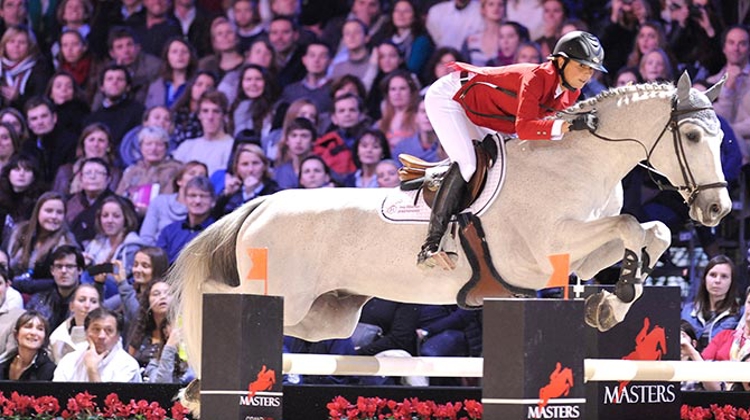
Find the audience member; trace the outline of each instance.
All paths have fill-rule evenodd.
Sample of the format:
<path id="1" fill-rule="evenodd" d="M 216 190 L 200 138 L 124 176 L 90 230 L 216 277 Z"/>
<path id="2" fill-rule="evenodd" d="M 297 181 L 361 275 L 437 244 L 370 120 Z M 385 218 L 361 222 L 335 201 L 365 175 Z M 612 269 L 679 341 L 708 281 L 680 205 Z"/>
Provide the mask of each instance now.
<path id="1" fill-rule="evenodd" d="M 684 305 L 682 311 L 682 318 L 690 322 L 694 329 L 700 345 L 703 349 L 720 331 L 728 329 L 734 329 L 738 323 L 740 306 L 738 302 L 737 272 L 734 264 L 731 259 L 724 255 L 717 255 L 709 261 L 702 276 L 698 290 L 693 301 Z"/>
<path id="2" fill-rule="evenodd" d="M 347 20 L 342 28 L 343 35 L 342 42 L 347 51 L 346 58 L 335 59 L 331 65 L 331 69 L 330 73 L 332 77 L 337 79 L 347 75 L 354 76 L 369 89 L 372 85 L 374 79 L 377 74 L 377 63 L 372 59 L 377 58 L 373 55 L 369 54 L 368 43 L 369 38 L 368 33 L 368 27 L 361 21 L 354 18 Z"/>
<path id="3" fill-rule="evenodd" d="M 334 177 L 339 181 L 343 181 L 357 170 L 354 159 L 354 146 L 356 141 L 373 122 L 364 114 L 364 104 L 361 97 L 351 93 L 347 93 L 335 99 L 334 104 L 334 111 L 331 117 L 334 129 L 315 140 L 312 152 L 321 157 L 334 172 Z"/>
<path id="4" fill-rule="evenodd" d="M 216 75 L 210 72 L 204 71 L 199 71 L 193 79 L 188 84 L 185 92 L 175 103 L 172 108 L 174 130 L 172 138 L 173 146 L 169 149 L 174 149 L 186 140 L 196 138 L 203 136 L 201 124 L 198 118 L 198 103 L 203 94 L 208 91 L 214 90 L 217 83 Z"/>
<path id="5" fill-rule="evenodd" d="M 637 67 L 622 67 L 617 73 L 614 79 L 613 87 L 620 87 L 632 84 L 636 84 L 643 83 L 643 81 Z"/>
<path id="6" fill-rule="evenodd" d="M 252 0 L 233 0 L 231 7 L 232 21 L 237 30 L 237 35 L 239 39 L 239 48 L 242 53 L 247 52 L 256 40 L 267 38 L 268 34 L 262 22 L 257 2 Z"/>
<path id="7" fill-rule="evenodd" d="M 21 140 L 18 133 L 14 127 L 7 123 L 0 121 L 0 171 L 10 160 L 10 158 L 21 150 Z"/>
<path id="8" fill-rule="evenodd" d="M 517 53 L 521 44 L 530 40 L 528 30 L 525 26 L 517 22 L 509 21 L 500 24 L 499 35 L 499 50 L 496 56 L 487 62 L 487 66 L 501 66 L 513 64 Z"/>
<path id="9" fill-rule="evenodd" d="M 10 124 L 15 130 L 18 135 L 22 145 L 30 136 L 29 129 L 23 114 L 17 109 L 11 107 L 8 107 L 0 109 L 0 122 L 4 122 Z"/>
<path id="10" fill-rule="evenodd" d="M 400 185 L 400 180 L 398 174 L 399 165 L 396 161 L 389 159 L 383 159 L 376 167 L 377 185 L 381 188 L 392 188 Z"/>
<path id="11" fill-rule="evenodd" d="M 43 95 L 49 78 L 52 72 L 52 66 L 41 53 L 33 33 L 25 25 L 15 25 L 7 28 L 0 39 L 0 54 L 2 58 L 2 83 L 0 83 L 0 96 L 2 100 L 3 106 L 11 106 L 17 109 L 22 109 L 27 100 L 35 96 Z"/>
<path id="12" fill-rule="evenodd" d="M 392 6 L 390 18 L 385 25 L 380 35 L 386 39 L 391 40 L 399 49 L 405 60 L 406 68 L 411 72 L 417 74 L 421 73 L 434 48 L 433 42 L 416 10 L 415 3 L 411 0 L 395 0 Z"/>
<path id="13" fill-rule="evenodd" d="M 343 27 L 347 20 L 356 19 L 365 24 L 369 37 L 377 36 L 387 21 L 387 15 L 383 13 L 383 5 L 380 0 L 354 0 L 351 4 L 350 12 L 346 15 L 334 16 L 325 23 L 320 39 L 331 47 L 338 59 L 341 54 L 345 55 L 347 52 L 347 47 L 342 43 Z"/>
<path id="14" fill-rule="evenodd" d="M 50 326 L 43 314 L 30 309 L 18 317 L 13 333 L 19 346 L 8 355 L 8 359 L 0 364 L 0 380 L 27 381 L 51 381 L 55 370 L 55 363 L 50 359 L 47 347 L 49 342 Z"/>
<path id="15" fill-rule="evenodd" d="M 646 82 L 671 82 L 674 78 L 674 73 L 668 56 L 664 50 L 658 48 L 644 54 L 639 65 L 639 72 L 645 83 Z"/>
<path id="16" fill-rule="evenodd" d="M 75 134 L 80 133 L 82 128 L 82 122 L 90 113 L 90 108 L 82 90 L 78 85 L 72 75 L 64 70 L 59 70 L 50 79 L 45 94 L 54 104 L 58 122 L 61 126 L 62 130 Z M 91 79 L 87 77 L 86 81 L 89 82 Z"/>
<path id="17" fill-rule="evenodd" d="M 480 11 L 483 23 L 480 30 L 467 36 L 464 40 L 460 50 L 460 54 L 468 59 L 469 63 L 479 66 L 485 66 L 490 59 L 494 58 L 499 50 L 499 33 L 500 25 L 505 19 L 505 0 L 480 0 Z M 454 59 L 459 56 L 458 51 L 451 47 L 443 46 L 436 51 L 450 51 L 455 54 L 453 61 L 462 61 Z M 439 76 L 430 74 L 424 81 L 430 83 L 443 75 Z M 443 61 L 440 55 L 436 60 Z M 448 64 L 448 61 L 442 64 Z"/>
<path id="18" fill-rule="evenodd" d="M 154 106 L 146 110 L 143 115 L 142 124 L 135 127 L 128 131 L 123 138 L 119 150 L 120 163 L 126 168 L 135 164 L 143 158 L 140 149 L 140 144 L 138 138 L 141 131 L 144 127 L 150 127 L 159 128 L 165 130 L 168 134 L 172 132 L 173 127 L 172 122 L 172 116 L 168 108 L 164 106 Z M 172 148 L 172 140 L 170 136 L 169 141 L 168 150 Z"/>
<path id="19" fill-rule="evenodd" d="M 9 271 L 10 259 L 7 252 L 4 249 L 0 248 L 0 270 L 5 270 L 5 277 L 7 286 L 5 293 L 5 299 L 4 303 L 0 303 L 0 307 L 6 304 L 8 308 L 16 308 L 23 309 L 24 304 L 22 295 L 15 288 L 11 287 L 12 281 L 11 271 Z"/>
<path id="20" fill-rule="evenodd" d="M 313 102 L 305 98 L 294 100 L 284 111 L 284 104 L 280 104 L 275 115 L 274 126 L 278 125 L 278 121 L 283 114 L 283 121 L 281 121 L 281 127 L 273 129 L 267 136 L 261 139 L 261 144 L 267 157 L 272 161 L 276 162 L 279 157 L 279 143 L 289 125 L 297 118 L 306 118 L 312 123 L 314 128 L 319 127 L 319 113 L 317 108 Z"/>
<path id="21" fill-rule="evenodd" d="M 186 184 L 186 204 L 188 211 L 185 219 L 166 226 L 162 231 L 157 241 L 157 246 L 166 251 L 170 265 L 174 262 L 182 248 L 215 220 L 211 215 L 212 209 L 215 202 L 215 191 L 209 179 L 204 177 L 195 177 Z"/>
<path id="22" fill-rule="evenodd" d="M 12 306 L 12 302 L 8 298 L 8 291 L 11 290 L 9 273 L 6 267 L 0 265 L 0 360 L 5 360 L 5 354 L 11 352 L 13 348 L 17 347 L 14 331 L 13 330 L 17 320 L 24 312 L 23 308 Z"/>
<path id="23" fill-rule="evenodd" d="M 187 83 L 193 76 L 197 68 L 197 58 L 193 49 L 189 43 L 182 38 L 173 38 L 166 43 L 161 54 L 161 58 L 162 66 L 160 72 L 160 77 L 153 81 L 148 87 L 145 103 L 144 104 L 146 108 L 151 108 L 157 106 L 163 106 L 170 108 L 176 101 L 186 90 Z"/>
<path id="24" fill-rule="evenodd" d="M 316 155 L 309 155 L 300 162 L 300 170 L 298 182 L 299 188 L 310 189 L 314 188 L 333 187 L 338 186 L 333 177 L 332 171 L 324 161 L 323 159 Z"/>
<path id="25" fill-rule="evenodd" d="M 173 187 L 177 192 L 170 194 L 161 194 L 155 197 L 150 203 L 141 226 L 140 233 L 141 240 L 148 245 L 155 245 L 161 231 L 165 227 L 170 224 L 179 220 L 183 220 L 187 216 L 186 197 L 185 186 L 189 180 L 197 176 L 207 177 L 207 169 L 205 164 L 195 161 L 190 161 L 183 165 L 174 178 L 174 183 Z"/>
<path id="26" fill-rule="evenodd" d="M 290 84 L 297 82 L 305 77 L 306 71 L 305 67 L 302 62 L 302 57 L 306 51 L 306 45 L 301 45 L 298 42 L 300 37 L 298 28 L 296 23 L 292 18 L 284 16 L 275 16 L 269 26 L 269 41 L 273 47 L 276 53 L 276 67 L 279 69 L 278 78 L 279 85 L 283 88 Z"/>
<path id="27" fill-rule="evenodd" d="M 419 98 L 419 89 L 416 82 L 408 72 L 402 71 L 396 71 L 385 78 L 380 86 L 384 97 L 382 118 L 375 125 L 385 134 L 390 146 L 391 150 L 404 139 L 414 136 L 418 131 L 416 120 Z"/>
<path id="28" fill-rule="evenodd" d="M 446 1 L 436 4 L 429 9 L 426 20 L 426 28 L 435 44 L 439 47 L 445 46 L 460 49 L 463 42 L 469 35 L 482 31 L 483 26 L 483 22 L 480 2 L 473 0 L 453 0 L 451 1 Z"/>
<path id="29" fill-rule="evenodd" d="M 69 311 L 71 315 L 50 334 L 50 347 L 52 360 L 58 364 L 64 355 L 77 350 L 84 350 L 89 347 L 84 327 L 84 321 L 89 312 L 100 307 L 100 296 L 96 287 L 90 284 L 80 284 L 73 293 L 73 297 L 69 304 Z"/>
<path id="30" fill-rule="evenodd" d="M 74 86 L 86 93 L 87 102 L 93 98 L 95 84 L 91 81 L 95 79 L 94 74 L 95 65 L 93 55 L 89 52 L 87 43 L 81 33 L 75 30 L 66 30 L 60 36 L 59 40 L 60 50 L 56 57 L 54 63 L 58 72 L 67 72 L 76 84 Z"/>
<path id="31" fill-rule="evenodd" d="M 415 120 L 417 125 L 417 133 L 413 136 L 406 138 L 395 146 L 391 155 L 396 157 L 402 154 L 408 154 L 419 158 L 429 162 L 435 162 L 440 160 L 438 155 L 440 146 L 437 136 L 425 110 L 424 100 L 422 99 L 419 103 Z"/>
<path id="32" fill-rule="evenodd" d="M 544 0 L 541 2 L 543 11 L 542 20 L 543 22 L 541 28 L 543 35 L 533 40 L 540 45 L 542 56 L 545 57 L 551 54 L 556 43 L 562 34 L 562 26 L 568 16 L 567 6 L 563 0 Z"/>
<path id="33" fill-rule="evenodd" d="M 54 286 L 48 290 L 35 293 L 30 299 L 26 306 L 27 309 L 35 310 L 42 314 L 49 323 L 51 329 L 54 330 L 68 318 L 69 304 L 73 297 L 73 293 L 80 283 L 80 277 L 85 265 L 84 257 L 80 249 L 72 245 L 62 245 L 54 249 L 51 255 L 52 262 L 50 269 L 54 282 Z"/>
<path id="34" fill-rule="evenodd" d="M 143 9 L 129 17 L 124 23 L 131 27 L 135 37 L 141 41 L 141 47 L 145 53 L 157 56 L 161 53 L 168 39 L 183 36 L 181 26 L 177 21 L 172 13 L 172 0 L 142 0 Z"/>
<path id="35" fill-rule="evenodd" d="M 294 188 L 298 186 L 301 161 L 312 153 L 312 145 L 316 135 L 316 130 L 312 123 L 306 118 L 296 118 L 286 126 L 284 135 L 278 145 L 278 156 L 274 170 L 274 178 L 280 189 Z"/>
<path id="36" fill-rule="evenodd" d="M 75 351 L 64 356 L 55 370 L 53 381 L 58 382 L 141 382 L 138 362 L 123 349 L 121 338 L 123 326 L 122 316 L 105 308 L 101 307 L 90 312 L 85 319 L 84 324 L 89 345 L 88 349 Z"/>
<path id="37" fill-rule="evenodd" d="M 344 183 L 345 186 L 364 188 L 374 188 L 378 186 L 377 181 L 376 168 L 379 162 L 384 159 L 390 159 L 390 152 L 388 142 L 384 135 L 380 130 L 374 129 L 370 129 L 363 132 L 353 145 L 354 155 L 354 163 L 357 169 Z"/>
<path id="38" fill-rule="evenodd" d="M 84 160 L 81 165 L 81 191 L 71 196 L 66 203 L 67 210 L 66 219 L 79 244 L 85 244 L 95 237 L 95 228 L 96 212 L 105 198 L 115 193 L 109 187 L 111 176 L 111 168 L 104 159 L 94 157 Z"/>
<path id="39" fill-rule="evenodd" d="M 397 46 L 390 41 L 385 40 L 375 47 L 375 54 L 377 55 L 378 71 L 366 101 L 368 109 L 368 115 L 374 120 L 378 120 L 382 115 L 382 110 L 384 95 L 381 88 L 383 80 L 397 70 L 405 70 L 404 59 Z"/>
<path id="40" fill-rule="evenodd" d="M 238 208 L 243 204 L 257 197 L 273 194 L 280 189 L 270 172 L 270 162 L 260 147 L 254 144 L 240 144 L 236 149 L 230 167 L 230 171 L 226 172 L 224 187 L 217 200 L 214 210 L 214 218 L 218 219 Z"/>
<path id="41" fill-rule="evenodd" d="M 41 175 L 41 171 L 38 164 L 34 158 L 21 154 L 16 154 L 11 157 L 9 161 L 0 172 L 0 246 L 4 247 L 7 244 L 14 227 L 22 222 L 27 221 L 38 198 L 45 190 Z M 2 141 L 3 129 L 7 133 L 13 132 L 11 127 L 0 122 L 0 141 Z"/>
<path id="42" fill-rule="evenodd" d="M 203 57 L 199 62 L 199 69 L 212 72 L 218 76 L 219 81 L 228 73 L 240 67 L 244 63 L 244 58 L 240 52 L 239 45 L 235 29 L 227 18 L 223 16 L 217 16 L 212 22 L 210 28 L 210 33 L 211 43 L 214 54 Z"/>
<path id="43" fill-rule="evenodd" d="M 283 345 L 285 353 L 306 354 L 355 355 L 354 346 L 350 338 L 340 339 L 331 339 L 312 342 L 289 336 L 284 336 Z M 288 377 L 293 377 L 298 380 L 289 382 L 296 384 L 301 384 L 310 385 L 314 384 L 335 385 L 358 385 L 361 377 L 350 375 L 328 375 L 324 376 L 320 375 L 288 375 Z"/>
<path id="44" fill-rule="evenodd" d="M 232 106 L 233 133 L 237 141 L 251 142 L 260 145 L 261 139 L 269 134 L 272 124 L 274 107 L 280 92 L 271 74 L 265 68 L 252 64 L 242 66 L 239 72 L 240 78 L 235 94 L 235 100 Z"/>
<path id="45" fill-rule="evenodd" d="M 76 149 L 77 159 L 74 163 L 68 163 L 63 165 L 59 168 L 53 185 L 52 190 L 60 193 L 67 197 L 77 194 L 81 191 L 82 179 L 82 173 L 81 169 L 83 162 L 90 158 L 100 158 L 107 162 L 112 172 L 109 188 L 113 190 L 117 187 L 122 175 L 122 171 L 115 165 L 115 155 L 112 148 L 109 131 L 106 125 L 99 123 L 92 123 L 84 128 L 78 140 L 78 145 Z"/>
<path id="46" fill-rule="evenodd" d="M 603 49 L 607 52 L 604 58 L 603 66 L 608 69 L 609 74 L 615 74 L 621 67 L 625 66 L 636 37 L 638 27 L 647 21 L 650 16 L 642 11 L 645 9 L 644 0 L 612 0 L 611 7 L 611 12 L 606 25 L 599 34 Z"/>
<path id="47" fill-rule="evenodd" d="M 285 86 L 280 100 L 284 102 L 290 103 L 295 100 L 303 97 L 309 99 L 314 102 L 320 112 L 329 112 L 333 109 L 330 93 L 331 80 L 327 76 L 331 58 L 329 47 L 321 42 L 316 41 L 307 45 L 305 53 L 302 57 L 302 62 L 306 71 L 305 75 L 303 79 L 289 84 Z"/>
<path id="48" fill-rule="evenodd" d="M 61 124 L 58 124 L 58 120 L 54 105 L 46 97 L 36 96 L 25 103 L 25 111 L 30 130 L 33 135 L 29 140 L 22 143 L 22 151 L 37 158 L 43 171 L 43 181 L 48 184 L 52 183 L 59 167 L 75 160 L 75 149 L 76 139 L 74 134 L 62 129 Z"/>
<path id="49" fill-rule="evenodd" d="M 719 35 L 708 20 L 708 16 L 696 9 L 692 0 L 670 0 L 668 8 L 669 12 L 670 28 L 667 35 L 671 51 L 677 58 L 681 66 L 688 70 L 693 78 L 704 78 L 720 68 L 720 46 Z M 712 66 L 711 72 L 705 67 L 708 65 Z M 709 36 L 707 29 L 712 32 Z"/>
<path id="50" fill-rule="evenodd" d="M 195 0 L 176 0 L 174 4 L 174 16 L 180 25 L 182 35 L 195 50 L 198 58 L 201 58 L 211 53 L 211 45 L 209 37 L 204 36 L 210 32 L 210 25 L 213 14 L 207 10 L 201 5 L 197 4 Z"/>
<path id="51" fill-rule="evenodd" d="M 128 131 L 139 124 L 144 111 L 143 103 L 131 98 L 131 91 L 133 87 L 133 82 L 130 72 L 126 66 L 116 64 L 104 68 L 99 77 L 99 85 L 103 98 L 100 108 L 93 111 L 91 115 L 86 119 L 85 123 L 101 122 L 109 127 L 114 146 L 119 147 L 123 137 Z"/>

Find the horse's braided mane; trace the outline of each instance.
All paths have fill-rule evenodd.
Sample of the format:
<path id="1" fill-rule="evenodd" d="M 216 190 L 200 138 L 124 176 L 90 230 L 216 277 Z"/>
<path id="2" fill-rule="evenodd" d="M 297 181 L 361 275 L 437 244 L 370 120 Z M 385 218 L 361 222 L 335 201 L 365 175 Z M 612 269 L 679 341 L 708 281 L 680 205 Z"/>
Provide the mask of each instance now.
<path id="1" fill-rule="evenodd" d="M 653 82 L 651 83 L 635 84 L 612 88 L 605 90 L 593 97 L 576 103 L 562 112 L 558 113 L 558 117 L 562 117 L 568 114 L 573 114 L 587 111 L 593 108 L 602 101 L 634 94 L 643 95 L 648 95 L 648 97 L 655 97 L 659 96 L 666 97 L 670 97 L 674 92 L 674 85 L 671 83 L 659 83 Z"/>

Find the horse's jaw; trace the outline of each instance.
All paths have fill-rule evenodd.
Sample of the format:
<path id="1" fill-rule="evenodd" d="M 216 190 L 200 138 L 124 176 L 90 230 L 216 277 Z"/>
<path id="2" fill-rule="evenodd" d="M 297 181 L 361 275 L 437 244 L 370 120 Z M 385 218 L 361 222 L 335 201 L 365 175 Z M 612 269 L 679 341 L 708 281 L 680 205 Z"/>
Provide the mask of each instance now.
<path id="1" fill-rule="evenodd" d="M 715 188 L 702 191 L 697 195 L 689 210 L 689 215 L 691 219 L 704 225 L 710 227 L 718 225 L 724 216 L 725 216 L 731 211 L 732 205 L 727 188 Z"/>

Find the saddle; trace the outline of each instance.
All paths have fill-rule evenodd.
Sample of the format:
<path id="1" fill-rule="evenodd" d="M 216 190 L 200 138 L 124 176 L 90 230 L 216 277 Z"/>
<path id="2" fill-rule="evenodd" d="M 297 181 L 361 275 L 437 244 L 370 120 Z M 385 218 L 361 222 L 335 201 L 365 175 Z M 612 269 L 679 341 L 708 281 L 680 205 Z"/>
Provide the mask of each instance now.
<path id="1" fill-rule="evenodd" d="M 445 174 L 450 167 L 451 161 L 447 159 L 437 162 L 428 162 L 414 156 L 406 154 L 400 154 L 398 158 L 404 166 L 399 170 L 400 186 L 401 190 L 409 191 L 421 189 L 421 194 L 428 207 L 432 208 L 434 200 Z M 460 208 L 464 209 L 472 204 L 480 194 L 485 185 L 489 170 L 497 161 L 498 149 L 492 135 L 488 134 L 482 141 L 473 140 L 477 164 L 475 172 L 468 184 L 467 191 Z"/>

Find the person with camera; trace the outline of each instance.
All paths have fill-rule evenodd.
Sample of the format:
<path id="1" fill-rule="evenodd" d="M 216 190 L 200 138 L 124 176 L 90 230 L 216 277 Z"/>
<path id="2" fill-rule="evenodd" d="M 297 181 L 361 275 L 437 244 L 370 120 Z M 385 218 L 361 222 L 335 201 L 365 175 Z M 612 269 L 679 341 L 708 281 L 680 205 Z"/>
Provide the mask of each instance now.
<path id="1" fill-rule="evenodd" d="M 668 43 L 673 54 L 678 60 L 679 67 L 688 70 L 694 80 L 704 78 L 719 70 L 721 63 L 720 31 L 716 31 L 719 24 L 716 18 L 712 21 L 707 3 L 701 3 L 701 0 L 670 0 L 668 4 L 669 16 L 671 20 L 667 37 Z"/>
<path id="2" fill-rule="evenodd" d="M 612 0 L 610 16 L 601 33 L 601 42 L 604 49 L 608 52 L 603 64 L 610 71 L 612 75 L 616 74 L 618 70 L 626 65 L 627 59 L 636 38 L 639 26 L 653 17 L 645 0 Z"/>
<path id="3" fill-rule="evenodd" d="M 34 294 L 26 305 L 26 309 L 39 311 L 49 322 L 51 332 L 67 319 L 71 299 L 73 298 L 73 293 L 80 283 L 80 278 L 85 264 L 83 255 L 80 249 L 73 245 L 60 245 L 51 254 L 52 263 L 50 269 L 56 286 L 49 290 Z"/>

